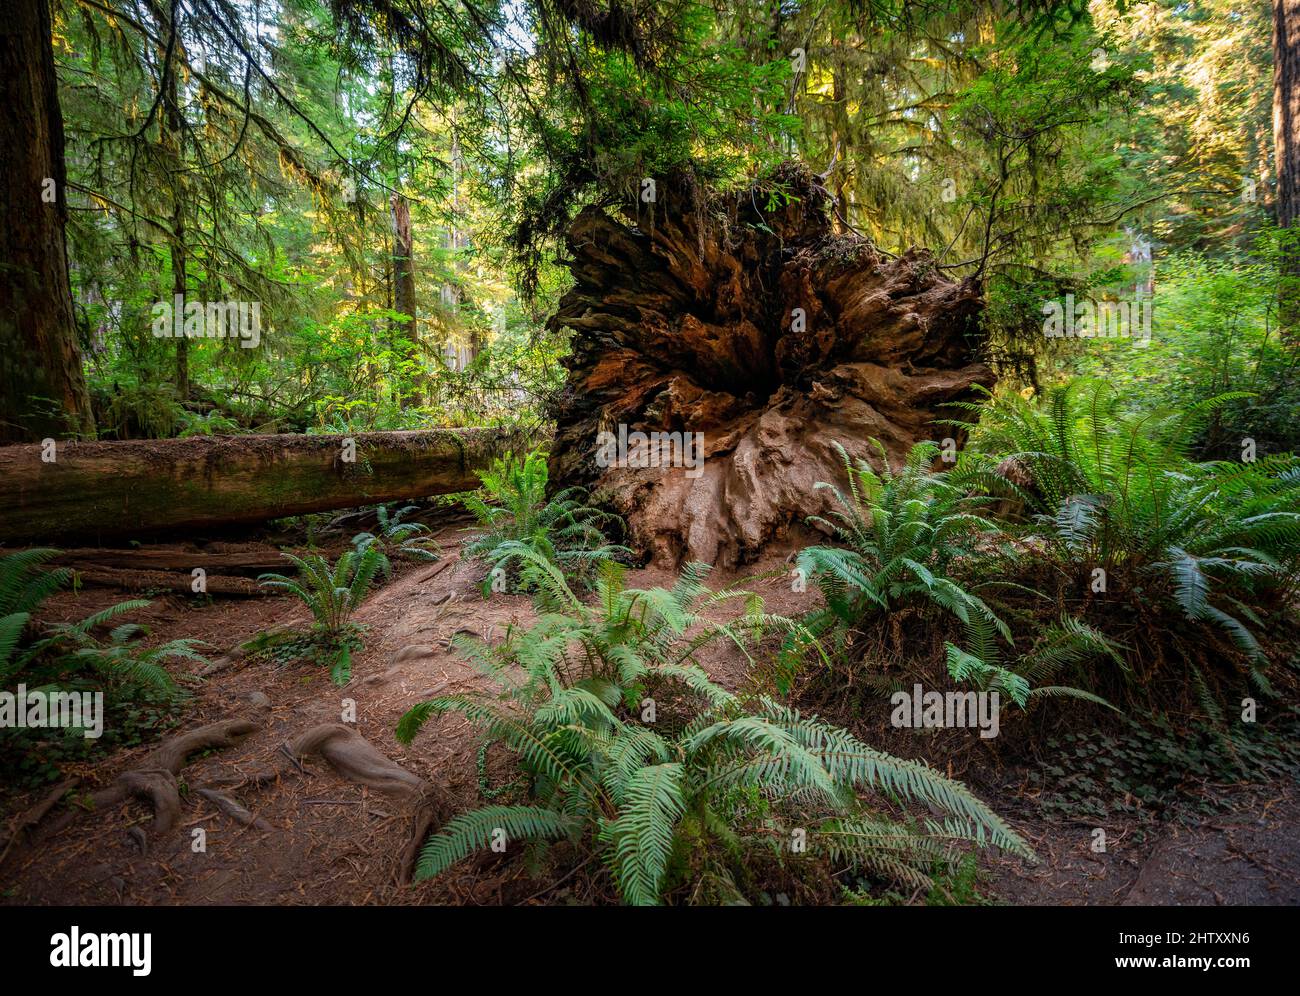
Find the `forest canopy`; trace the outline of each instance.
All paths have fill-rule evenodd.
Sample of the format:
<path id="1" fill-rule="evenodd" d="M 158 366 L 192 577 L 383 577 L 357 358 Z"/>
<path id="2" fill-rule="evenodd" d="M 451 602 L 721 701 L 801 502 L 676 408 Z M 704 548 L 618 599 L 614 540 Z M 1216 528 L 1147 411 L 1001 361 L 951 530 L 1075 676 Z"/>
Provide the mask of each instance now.
<path id="1" fill-rule="evenodd" d="M 545 325 L 568 281 L 563 235 L 584 205 L 632 206 L 641 224 L 654 226 L 655 186 L 688 175 L 702 192 L 758 188 L 779 203 L 778 164 L 802 160 L 834 200 L 834 224 L 894 254 L 925 245 L 950 276 L 979 278 L 988 292 L 988 356 L 1015 379 L 1036 385 L 1044 361 L 1039 304 L 1064 294 L 1114 296 L 1126 260 L 1185 256 L 1260 264 L 1284 251 L 1274 150 L 1271 9 L 1267 3 L 1010 3 L 967 0 L 783 3 L 412 3 L 69 0 L 51 5 L 51 39 L 66 165 L 66 238 L 76 345 L 84 363 L 95 432 L 100 438 L 162 437 L 190 432 L 479 423 L 544 410 L 554 396 L 566 332 Z M 256 303 L 262 344 L 155 335 L 163 306 L 181 299 Z M 1068 372 L 1084 360 L 1062 358 L 1048 369 Z M 1252 280 L 1268 322 L 1266 287 Z"/>

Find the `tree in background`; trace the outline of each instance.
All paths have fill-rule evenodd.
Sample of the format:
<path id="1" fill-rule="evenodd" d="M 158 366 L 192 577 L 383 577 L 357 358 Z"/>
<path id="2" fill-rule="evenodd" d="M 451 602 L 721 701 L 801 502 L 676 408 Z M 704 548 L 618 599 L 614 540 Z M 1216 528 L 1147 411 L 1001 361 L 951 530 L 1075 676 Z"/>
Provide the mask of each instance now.
<path id="1" fill-rule="evenodd" d="M 18 0 L 7 7 L 0 28 L 0 101 L 5 109 L 0 129 L 0 172 L 3 176 L 4 201 L 0 203 L 0 254 L 4 270 L 0 285 L 0 442 L 34 440 L 66 434 L 94 435 L 94 424 L 76 336 L 65 240 L 67 204 L 63 118 L 57 97 L 48 0 Z"/>

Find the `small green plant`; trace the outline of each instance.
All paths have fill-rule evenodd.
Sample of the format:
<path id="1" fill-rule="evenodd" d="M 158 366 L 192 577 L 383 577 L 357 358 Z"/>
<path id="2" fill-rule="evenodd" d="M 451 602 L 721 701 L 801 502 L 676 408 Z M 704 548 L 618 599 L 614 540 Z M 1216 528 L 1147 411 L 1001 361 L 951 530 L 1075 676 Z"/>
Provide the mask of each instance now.
<path id="1" fill-rule="evenodd" d="M 1141 823 L 1163 818 L 1201 822 L 1233 804 L 1233 796 L 1212 790 L 1215 785 L 1295 780 L 1300 773 L 1300 712 L 1291 707 L 1276 711 L 1268 722 L 1235 723 L 1227 727 L 1197 721 L 1176 726 L 1163 714 L 1131 719 L 1112 729 L 1069 732 L 1045 740 L 1046 756 L 1027 773 L 1035 800 L 1046 816 L 1074 820 L 1105 821 L 1116 817 L 1135 818 Z"/>
<path id="2" fill-rule="evenodd" d="M 512 576 L 510 587 L 517 587 L 518 550 L 522 545 L 558 565 L 582 584 L 589 580 L 598 562 L 632 554 L 626 547 L 611 544 L 603 529 L 623 523 L 619 517 L 586 504 L 587 494 L 582 488 L 566 488 L 547 500 L 548 469 L 546 453 L 534 450 L 521 459 L 511 454 L 495 459 L 491 468 L 480 473 L 483 494 L 466 495 L 465 504 L 476 517 L 482 532 L 472 538 L 461 551 L 464 557 L 484 556 L 493 568 Z M 491 590 L 493 577 L 490 573 L 483 583 L 485 595 Z"/>
<path id="3" fill-rule="evenodd" d="M 346 550 L 333 565 L 319 554 L 302 557 L 286 553 L 282 555 L 298 569 L 297 579 L 274 573 L 263 574 L 259 579 L 264 586 L 283 590 L 295 595 L 305 603 L 314 617 L 314 633 L 319 639 L 323 653 L 330 659 L 331 678 L 338 685 L 345 685 L 351 677 L 351 653 L 357 647 L 356 628 L 350 621 L 351 615 L 364 599 L 375 576 L 381 570 L 383 554 L 377 547 L 369 546 L 362 550 Z"/>
<path id="4" fill-rule="evenodd" d="M 375 532 L 361 531 L 352 538 L 352 544 L 359 554 L 372 547 L 381 553 L 380 570 L 385 577 L 391 577 L 391 563 L 388 554 L 419 561 L 437 561 L 441 553 L 427 535 L 429 528 L 422 523 L 402 522 L 403 517 L 417 508 L 412 504 L 390 512 L 385 505 L 378 505 L 375 509 L 378 521 Z"/>
<path id="5" fill-rule="evenodd" d="M 602 860 L 621 899 L 632 904 L 659 904 L 675 889 L 721 891 L 734 901 L 746 901 L 747 854 L 790 859 L 792 840 L 825 860 L 927 888 L 933 863 L 954 861 L 961 844 L 974 839 L 1028 854 L 1023 841 L 966 790 L 919 762 L 903 761 L 873 750 L 842 730 L 763 698 L 747 703 L 714 683 L 695 660 L 700 647 L 717 638 L 738 642 L 789 622 L 766 614 L 749 592 L 708 590 L 705 565 L 689 565 L 672 590 L 623 588 L 620 567 L 607 562 L 598 569 L 594 602 L 587 606 L 572 593 L 559 569 L 533 550 L 518 553 L 536 587 L 540 617 L 532 627 L 510 631 L 501 645 L 458 639 L 459 650 L 500 688 L 497 693 L 444 696 L 416 705 L 397 725 L 398 739 L 408 744 L 432 716 L 462 714 L 516 753 L 530 789 L 522 805 L 492 805 L 456 816 L 424 845 L 417 876 L 429 878 L 494 841 L 562 842 Z M 863 806 L 858 794 L 875 791 L 894 801 L 922 801 L 945 817 L 919 826 L 897 822 Z M 734 624 L 710 623 L 698 611 L 730 598 L 745 599 L 745 615 Z"/>
<path id="6" fill-rule="evenodd" d="M 131 746 L 151 739 L 174 722 L 176 707 L 185 697 L 165 667 L 166 660 L 204 661 L 196 640 L 178 639 L 153 647 L 143 646 L 149 630 L 134 624 L 118 625 L 102 638 L 95 632 L 126 613 L 149 607 L 150 601 L 136 600 L 120 602 L 76 622 L 35 627 L 30 618 L 46 599 L 72 579 L 70 570 L 43 568 L 58 551 L 39 548 L 0 556 L 0 686 L 22 683 L 43 690 L 102 691 L 105 697 L 102 736 L 94 740 L 62 728 L 8 728 L 0 731 L 0 764 L 20 787 L 35 787 L 59 777 L 64 764 L 91 761 L 96 754 L 117 746 Z"/>
<path id="7" fill-rule="evenodd" d="M 243 431 L 237 421 L 217 410 L 213 410 L 205 414 L 185 412 L 181 417 L 182 428 L 178 435 L 182 438 L 226 434 L 237 434 Z"/>
<path id="8" fill-rule="evenodd" d="M 1115 709 L 1110 703 L 1088 691 L 1072 686 L 1052 684 L 1060 675 L 1100 658 L 1108 658 L 1120 668 L 1126 667 L 1121 648 L 1103 634 L 1073 617 L 1065 616 L 1058 621 L 1042 628 L 1032 648 L 1009 664 L 991 626 L 981 617 L 973 617 L 967 627 L 967 647 L 960 648 L 951 643 L 945 643 L 946 662 L 950 678 L 959 683 L 968 683 L 983 691 L 995 690 L 1010 699 L 1022 709 L 1027 709 L 1034 700 L 1047 697 L 1071 697 Z"/>
<path id="9" fill-rule="evenodd" d="M 34 656 L 30 649 L 23 650 L 22 640 L 31 618 L 31 614 L 43 601 L 68 582 L 72 573 L 65 568 L 46 570 L 43 565 L 59 553 L 55 549 L 37 548 L 0 556 L 0 681 L 5 681 L 28 665 Z"/>
<path id="10" fill-rule="evenodd" d="M 208 660 L 195 649 L 205 645 L 202 641 L 186 638 L 172 640 L 154 647 L 143 647 L 142 642 L 149 634 L 149 628 L 138 624 L 126 623 L 113 628 L 104 640 L 94 637 L 93 630 L 121 613 L 149 606 L 149 601 L 131 601 L 121 603 L 73 624 L 62 624 L 51 627 L 47 638 L 40 646 L 52 648 L 67 656 L 63 658 L 76 672 L 88 668 L 107 682 L 147 688 L 157 692 L 175 691 L 175 683 L 163 665 L 165 660 L 185 660 L 201 664 Z"/>
<path id="11" fill-rule="evenodd" d="M 201 641 L 180 638 L 149 649 L 140 644 L 149 629 L 136 624 L 118 625 L 102 640 L 94 632 L 121 615 L 150 606 L 147 600 L 124 600 L 74 623 L 48 625 L 42 634 L 25 640 L 31 612 L 69 580 L 72 573 L 63 568 L 44 570 L 42 566 L 58 553 L 50 549 L 34 549 L 0 556 L 0 656 L 0 683 L 18 679 L 49 682 L 85 679 L 93 675 L 108 687 L 171 693 L 176 687 L 162 663 L 167 659 L 183 659 L 202 663 L 206 660 L 194 649 Z"/>

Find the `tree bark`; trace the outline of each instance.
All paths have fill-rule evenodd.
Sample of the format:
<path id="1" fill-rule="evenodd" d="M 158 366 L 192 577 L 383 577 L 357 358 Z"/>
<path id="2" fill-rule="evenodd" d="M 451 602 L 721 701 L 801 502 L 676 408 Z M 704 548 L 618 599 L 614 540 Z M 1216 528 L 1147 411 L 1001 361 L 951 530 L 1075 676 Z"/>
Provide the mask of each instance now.
<path id="1" fill-rule="evenodd" d="M 395 323 L 395 328 L 404 334 L 409 341 L 416 363 L 424 363 L 419 348 L 419 334 L 416 319 L 416 296 L 413 251 L 413 238 L 410 215 L 409 202 L 400 194 L 394 193 L 390 198 L 393 245 L 392 264 L 393 268 L 394 310 L 409 315 L 409 319 Z M 420 405 L 422 392 L 422 377 L 417 373 L 414 379 L 416 387 L 409 399 L 409 404 Z"/>
<path id="2" fill-rule="evenodd" d="M 833 234 L 827 214 L 828 194 L 811 175 L 786 166 L 772 183 L 730 198 L 712 197 L 682 178 L 660 184 L 653 227 L 645 231 L 592 206 L 576 218 L 567 240 L 575 282 L 551 322 L 574 332 L 566 389 L 557 411 L 557 435 L 552 452 L 552 479 L 561 484 L 589 484 L 628 520 L 632 539 L 665 565 L 687 558 L 728 565 L 744 562 L 810 515 L 827 510 L 827 500 L 817 481 L 843 483 L 843 462 L 833 444 L 838 441 L 853 455 L 873 458 L 872 436 L 897 460 L 918 440 L 956 436 L 934 420 L 958 415 L 943 404 L 971 396 L 974 385 L 992 386 L 994 373 L 978 359 L 980 295 L 975 281 L 954 282 L 941 275 L 930 252 L 915 249 L 894 260 L 858 236 Z M 642 466 L 652 447 L 629 448 L 612 467 L 598 444 L 622 424 L 625 432 L 702 433 L 704 459 L 697 471 L 680 448 L 678 466 Z"/>
<path id="3" fill-rule="evenodd" d="M 65 240 L 67 203 L 63 129 L 51 39 L 48 0 L 17 0 L 7 5 L 0 27 L 0 173 L 0 385 L 0 443 L 60 436 L 66 433 L 94 436 L 94 423 L 76 335 Z"/>
<path id="4" fill-rule="evenodd" d="M 1274 76 L 1273 113 L 1277 191 L 1275 202 L 1277 224 L 1284 229 L 1294 228 L 1300 212 L 1300 136 L 1296 133 L 1300 124 L 1300 0 L 1273 0 L 1273 42 Z M 1293 341 L 1300 335 L 1300 246 L 1290 245 L 1284 256 L 1279 307 L 1279 321 L 1284 335 Z"/>
<path id="5" fill-rule="evenodd" d="M 474 489 L 480 484 L 476 472 L 513 442 L 505 432 L 488 428 L 355 434 L 355 461 L 346 460 L 345 437 L 332 435 L 267 435 L 60 444 L 53 462 L 43 462 L 41 445 L 19 445 L 0 448 L 0 542 L 31 546 L 72 537 L 88 538 L 258 522 L 280 517 Z"/>
<path id="6" fill-rule="evenodd" d="M 172 215 L 172 233 L 170 237 L 170 258 L 173 280 L 173 299 L 179 301 L 183 311 L 188 292 L 183 158 L 184 140 L 184 120 L 178 98 L 177 74 L 173 65 L 167 65 L 165 52 L 161 51 L 157 55 L 166 77 L 162 82 L 164 93 L 164 112 L 160 120 L 160 139 L 165 155 L 173 158 L 175 163 L 171 189 Z M 190 399 L 190 384 L 188 340 L 185 336 L 176 337 L 175 386 L 178 400 L 184 402 Z M 160 36 L 167 36 L 174 30 L 169 15 L 164 15 L 159 5 L 156 15 L 159 19 Z M 174 43 L 178 48 L 182 42 L 177 38 Z"/>

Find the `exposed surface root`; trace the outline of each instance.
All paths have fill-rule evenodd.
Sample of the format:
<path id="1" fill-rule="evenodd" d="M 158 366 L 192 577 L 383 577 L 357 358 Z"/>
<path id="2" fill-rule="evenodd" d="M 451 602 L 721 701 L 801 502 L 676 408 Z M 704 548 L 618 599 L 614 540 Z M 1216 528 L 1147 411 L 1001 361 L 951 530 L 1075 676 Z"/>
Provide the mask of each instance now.
<path id="1" fill-rule="evenodd" d="M 400 766 L 383 754 L 353 728 L 342 724 L 319 724 L 300 735 L 290 748 L 294 757 L 301 758 L 315 754 L 322 756 L 345 778 L 385 793 L 399 796 L 420 795 L 429 788 L 428 783 Z"/>
<path id="2" fill-rule="evenodd" d="M 272 829 L 267 822 L 254 814 L 230 796 L 214 789 L 201 787 L 195 790 L 197 794 L 213 803 L 221 812 L 243 825 L 266 831 Z"/>
<path id="3" fill-rule="evenodd" d="M 421 850 L 426 838 L 446 821 L 450 814 L 445 794 L 437 792 L 428 792 L 413 814 L 411 833 L 401 856 L 398 873 L 399 884 L 408 884 L 412 881 Z"/>
<path id="4" fill-rule="evenodd" d="M 171 771 L 163 769 L 146 770 L 136 769 L 124 773 L 119 777 L 118 782 L 125 794 L 149 802 L 154 812 L 154 820 L 150 829 L 156 836 L 165 833 L 175 825 L 180 813 L 179 787 L 175 775 Z"/>
<path id="5" fill-rule="evenodd" d="M 0 866 L 4 861 L 12 847 L 29 831 L 37 826 L 57 803 L 70 791 L 80 785 L 80 778 L 72 777 L 61 782 L 54 788 L 37 804 L 13 819 L 9 829 L 4 838 L 0 841 L 3 845 L 0 849 Z"/>
<path id="6" fill-rule="evenodd" d="M 191 754 L 204 749 L 222 749 L 234 746 L 259 727 L 255 721 L 242 718 L 232 718 L 206 725 L 168 739 L 146 758 L 140 767 L 124 772 L 109 786 L 91 795 L 87 808 L 94 811 L 102 811 L 133 797 L 144 799 L 153 806 L 155 817 L 151 830 L 156 834 L 164 833 L 174 825 L 181 809 L 176 778 Z M 81 810 L 75 809 L 64 813 L 48 827 L 51 835 L 61 832 L 79 818 Z"/>

